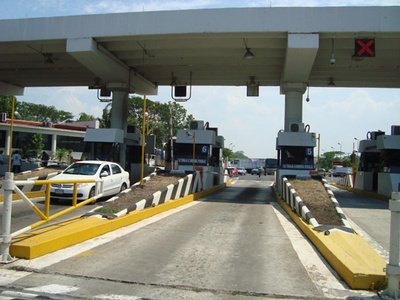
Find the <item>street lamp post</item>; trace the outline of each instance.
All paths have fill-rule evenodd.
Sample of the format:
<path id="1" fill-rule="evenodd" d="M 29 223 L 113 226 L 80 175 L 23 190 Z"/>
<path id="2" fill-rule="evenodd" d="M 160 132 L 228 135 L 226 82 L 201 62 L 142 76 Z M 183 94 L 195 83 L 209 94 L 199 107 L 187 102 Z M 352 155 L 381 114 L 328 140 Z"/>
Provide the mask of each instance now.
<path id="1" fill-rule="evenodd" d="M 141 173 L 140 186 L 144 187 L 144 161 L 145 137 L 145 130 L 146 112 L 146 95 L 144 95 L 143 108 L 142 130 L 142 137 L 141 160 Z"/>
<path id="2" fill-rule="evenodd" d="M 10 133 L 9 149 L 8 166 L 8 172 L 11 172 L 11 166 L 12 152 L 13 134 L 14 116 L 15 101 L 15 97 L 13 95 L 12 98 L 12 111 L 11 116 Z"/>
<path id="3" fill-rule="evenodd" d="M 354 139 L 353 146 L 353 151 L 359 152 L 358 151 L 358 138 L 355 137 Z"/>

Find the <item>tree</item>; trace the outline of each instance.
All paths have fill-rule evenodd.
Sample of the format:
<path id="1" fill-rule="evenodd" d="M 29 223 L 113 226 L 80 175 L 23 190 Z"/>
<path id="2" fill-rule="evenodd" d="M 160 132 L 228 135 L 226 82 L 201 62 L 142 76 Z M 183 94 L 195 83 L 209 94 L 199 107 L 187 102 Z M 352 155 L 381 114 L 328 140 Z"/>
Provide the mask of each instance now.
<path id="1" fill-rule="evenodd" d="M 20 102 L 15 99 L 14 107 L 14 111 L 19 113 L 22 119 L 30 121 L 44 122 L 48 122 L 59 123 L 71 121 L 73 118 L 73 114 L 62 110 L 58 110 L 53 106 L 47 106 L 40 104 L 36 104 L 24 102 Z M 0 112 L 6 112 L 9 119 L 12 115 L 12 96 L 6 96 L 4 97 L 0 97 Z"/>
<path id="2" fill-rule="evenodd" d="M 73 118 L 73 114 L 62 110 L 58 110 L 53 106 L 47 106 L 40 104 L 36 104 L 24 102 L 19 102 L 16 109 L 25 121 L 26 120 L 41 122 L 51 122 L 56 123 L 71 122 Z"/>
<path id="3" fill-rule="evenodd" d="M 351 165 L 351 161 L 349 157 L 343 157 L 344 152 L 338 151 L 331 151 L 329 152 L 325 152 L 321 155 L 320 160 L 320 168 L 324 168 L 328 170 L 332 168 L 333 164 L 333 162 L 338 162 L 342 164 L 342 166 L 346 167 L 350 167 Z"/>
<path id="4" fill-rule="evenodd" d="M 66 161 L 67 156 L 68 154 L 68 150 L 64 148 L 58 148 L 56 151 L 55 156 L 58 162 L 61 163 L 65 161 Z"/>
<path id="5" fill-rule="evenodd" d="M 102 118 L 98 118 L 99 123 L 99 127 L 102 128 L 110 128 L 111 126 L 111 103 L 110 103 L 106 105 L 106 106 L 103 110 Z"/>
<path id="6" fill-rule="evenodd" d="M 2 113 L 6 113 L 8 118 L 10 118 L 12 113 L 12 96 L 0 96 L 0 112 Z M 16 99 L 15 102 L 16 103 L 17 103 Z"/>
<path id="7" fill-rule="evenodd" d="M 38 154 L 41 153 L 42 150 L 44 146 L 43 139 L 43 138 L 42 134 L 38 133 L 36 133 L 32 136 L 31 140 L 32 144 L 34 150 L 36 150 Z"/>
<path id="8" fill-rule="evenodd" d="M 248 158 L 244 153 L 244 151 L 237 151 L 234 153 L 234 157 L 237 158 Z"/>
<path id="9" fill-rule="evenodd" d="M 194 120 L 194 118 L 191 114 L 187 114 L 186 109 L 179 104 L 175 102 L 162 103 L 146 99 L 146 112 L 147 114 L 145 126 L 146 126 L 145 130 L 146 134 L 152 135 L 156 135 L 156 147 L 161 149 L 170 138 L 170 116 L 172 116 L 172 125 L 173 135 L 175 135 L 179 129 L 184 129 L 189 127 L 190 121 Z M 144 98 L 137 97 L 130 97 L 128 107 L 128 125 L 136 127 L 136 133 L 142 133 L 143 109 Z M 103 112 L 103 116 L 99 120 L 101 128 L 111 128 L 111 106 L 107 105 Z"/>
<path id="10" fill-rule="evenodd" d="M 83 112 L 82 111 L 79 115 L 79 118 L 76 119 L 77 122 L 80 122 L 93 121 L 97 119 L 92 115 L 87 114 Z"/>
<path id="11" fill-rule="evenodd" d="M 231 149 L 227 148 L 223 148 L 222 152 L 223 158 L 227 161 L 231 161 L 234 157 L 235 159 L 235 155 Z"/>

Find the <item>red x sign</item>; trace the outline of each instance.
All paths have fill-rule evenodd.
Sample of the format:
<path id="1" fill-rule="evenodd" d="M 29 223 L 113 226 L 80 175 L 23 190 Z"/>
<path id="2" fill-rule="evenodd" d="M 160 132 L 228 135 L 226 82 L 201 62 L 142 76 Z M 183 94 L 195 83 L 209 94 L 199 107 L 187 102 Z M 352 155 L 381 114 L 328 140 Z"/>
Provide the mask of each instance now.
<path id="1" fill-rule="evenodd" d="M 357 57 L 375 57 L 375 40 L 373 39 L 355 39 L 355 52 L 354 56 Z"/>

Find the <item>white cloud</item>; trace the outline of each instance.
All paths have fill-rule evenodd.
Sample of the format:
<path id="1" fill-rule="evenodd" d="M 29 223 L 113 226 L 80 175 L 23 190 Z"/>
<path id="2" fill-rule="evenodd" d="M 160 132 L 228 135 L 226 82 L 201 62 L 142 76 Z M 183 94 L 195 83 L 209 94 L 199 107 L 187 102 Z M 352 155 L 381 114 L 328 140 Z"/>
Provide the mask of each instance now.
<path id="1" fill-rule="evenodd" d="M 18 101 L 28 102 L 50 106 L 54 106 L 56 109 L 71 112 L 75 118 L 78 118 L 80 113 L 84 112 L 97 118 L 102 116 L 102 111 L 106 105 L 98 101 L 96 92 L 83 87 L 50 87 L 48 88 L 26 88 L 24 96 L 17 97 Z"/>

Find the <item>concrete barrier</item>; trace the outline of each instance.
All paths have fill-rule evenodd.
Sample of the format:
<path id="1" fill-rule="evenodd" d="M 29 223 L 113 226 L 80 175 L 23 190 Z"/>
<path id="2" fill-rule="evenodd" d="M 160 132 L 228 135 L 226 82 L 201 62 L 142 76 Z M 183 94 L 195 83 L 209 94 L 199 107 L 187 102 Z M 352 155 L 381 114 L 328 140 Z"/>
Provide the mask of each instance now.
<path id="1" fill-rule="evenodd" d="M 385 286 L 386 274 L 383 269 L 386 267 L 386 262 L 368 243 L 365 239 L 352 229 L 325 179 L 321 181 L 334 204 L 337 211 L 343 223 L 343 226 L 338 226 L 320 225 L 315 219 L 310 211 L 304 205 L 287 178 L 282 178 L 282 198 L 276 193 L 277 201 L 302 231 L 314 245 L 349 287 L 353 289 L 378 290 Z"/>
<path id="2" fill-rule="evenodd" d="M 337 183 L 337 184 L 341 186 L 353 188 L 353 175 L 346 175 L 340 179 Z"/>

